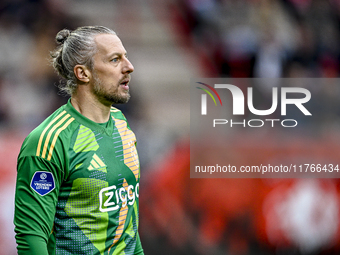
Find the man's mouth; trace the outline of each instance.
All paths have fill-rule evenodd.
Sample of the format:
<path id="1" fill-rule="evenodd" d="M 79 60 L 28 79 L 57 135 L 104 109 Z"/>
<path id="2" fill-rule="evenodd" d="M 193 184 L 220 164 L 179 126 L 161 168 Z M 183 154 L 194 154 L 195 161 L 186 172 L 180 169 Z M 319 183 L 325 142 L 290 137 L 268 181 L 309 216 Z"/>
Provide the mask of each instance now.
<path id="1" fill-rule="evenodd" d="M 123 79 L 120 83 L 120 86 L 124 87 L 123 88 L 123 89 L 128 90 L 129 90 L 129 85 L 130 79 L 129 78 L 125 78 L 127 79 Z"/>

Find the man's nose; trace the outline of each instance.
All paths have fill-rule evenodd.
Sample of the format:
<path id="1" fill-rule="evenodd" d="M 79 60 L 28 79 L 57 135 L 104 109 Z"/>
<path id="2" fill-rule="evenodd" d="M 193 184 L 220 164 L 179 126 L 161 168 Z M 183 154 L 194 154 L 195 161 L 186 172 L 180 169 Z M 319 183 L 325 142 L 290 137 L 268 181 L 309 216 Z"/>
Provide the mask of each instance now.
<path id="1" fill-rule="evenodd" d="M 130 73 L 134 71 L 134 67 L 130 61 L 129 59 L 125 58 L 125 63 L 123 71 L 125 73 Z"/>

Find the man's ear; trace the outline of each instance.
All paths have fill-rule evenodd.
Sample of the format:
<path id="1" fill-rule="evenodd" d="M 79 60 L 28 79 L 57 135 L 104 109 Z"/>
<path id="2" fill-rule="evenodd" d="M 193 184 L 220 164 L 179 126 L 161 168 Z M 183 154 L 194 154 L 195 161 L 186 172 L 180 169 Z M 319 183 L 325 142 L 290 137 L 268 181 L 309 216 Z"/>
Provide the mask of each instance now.
<path id="1" fill-rule="evenodd" d="M 91 75 L 91 73 L 87 67 L 83 65 L 76 65 L 74 68 L 74 72 L 77 79 L 82 82 L 86 83 L 90 81 Z"/>

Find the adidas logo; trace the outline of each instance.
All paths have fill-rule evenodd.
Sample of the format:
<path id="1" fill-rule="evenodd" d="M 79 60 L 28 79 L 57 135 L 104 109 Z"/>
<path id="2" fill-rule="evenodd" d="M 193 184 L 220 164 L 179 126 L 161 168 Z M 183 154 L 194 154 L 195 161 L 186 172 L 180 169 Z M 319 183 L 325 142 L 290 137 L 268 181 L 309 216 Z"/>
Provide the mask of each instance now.
<path id="1" fill-rule="evenodd" d="M 101 171 L 106 173 L 107 171 L 106 169 L 107 167 L 103 161 L 97 156 L 99 155 L 94 154 L 90 163 L 89 167 L 87 169 L 91 171 L 94 170 Z"/>

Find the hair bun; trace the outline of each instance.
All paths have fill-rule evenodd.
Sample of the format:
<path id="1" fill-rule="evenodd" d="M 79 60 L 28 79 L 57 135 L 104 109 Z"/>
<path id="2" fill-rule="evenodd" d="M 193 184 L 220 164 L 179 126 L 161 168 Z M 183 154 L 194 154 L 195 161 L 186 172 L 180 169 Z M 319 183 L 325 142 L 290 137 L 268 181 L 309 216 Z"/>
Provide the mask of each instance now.
<path id="1" fill-rule="evenodd" d="M 69 36 L 71 32 L 69 31 L 71 30 L 66 29 L 62 29 L 64 30 L 59 31 L 57 35 L 56 36 L 56 42 L 59 44 L 63 44 Z"/>

